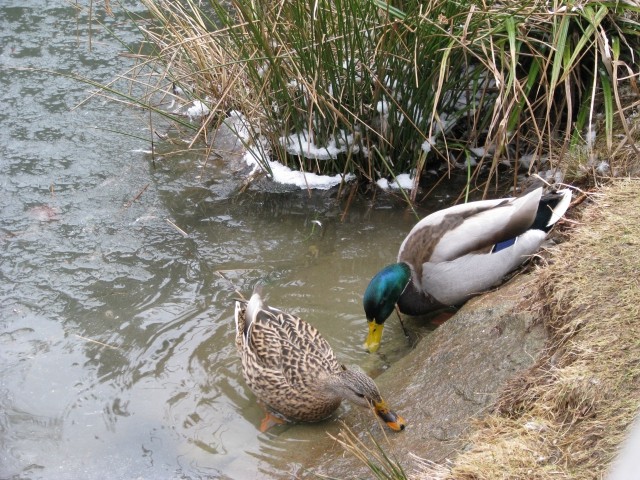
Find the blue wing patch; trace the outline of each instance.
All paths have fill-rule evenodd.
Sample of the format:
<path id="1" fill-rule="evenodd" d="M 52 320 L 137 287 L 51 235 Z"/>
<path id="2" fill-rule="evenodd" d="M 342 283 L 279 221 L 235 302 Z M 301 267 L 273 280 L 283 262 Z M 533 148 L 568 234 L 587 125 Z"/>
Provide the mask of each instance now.
<path id="1" fill-rule="evenodd" d="M 498 243 L 494 245 L 494 246 L 491 253 L 496 253 L 507 248 L 512 246 L 516 243 L 517 237 L 510 239 Z"/>

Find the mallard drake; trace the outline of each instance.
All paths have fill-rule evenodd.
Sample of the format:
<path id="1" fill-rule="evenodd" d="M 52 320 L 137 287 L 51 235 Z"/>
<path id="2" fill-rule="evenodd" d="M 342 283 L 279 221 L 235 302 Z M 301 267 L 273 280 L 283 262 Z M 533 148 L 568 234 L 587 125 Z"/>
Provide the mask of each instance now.
<path id="1" fill-rule="evenodd" d="M 237 300 L 235 306 L 236 342 L 242 361 L 243 373 L 246 383 L 256 396 L 265 403 L 269 411 L 279 417 L 289 421 L 314 422 L 325 419 L 333 413 L 345 399 L 357 405 L 373 409 L 380 418 L 392 429 L 398 431 L 404 429 L 405 421 L 388 408 L 373 380 L 363 372 L 351 370 L 340 364 L 329 344 L 313 326 L 298 317 L 267 305 L 260 296 L 260 289 L 256 289 L 248 302 Z"/>
<path id="2" fill-rule="evenodd" d="M 421 315 L 450 306 L 456 306 L 499 283 L 505 275 L 520 265 L 540 247 L 550 229 L 565 212 L 571 201 L 570 189 L 558 190 L 546 195 L 539 188 L 521 197 L 479 201 L 458 205 L 430 214 L 415 225 L 401 244 L 397 263 L 387 266 L 374 276 L 364 293 L 363 302 L 369 329 L 365 347 L 371 352 L 378 350 L 385 321 L 397 305 L 400 312 L 410 315 Z"/>

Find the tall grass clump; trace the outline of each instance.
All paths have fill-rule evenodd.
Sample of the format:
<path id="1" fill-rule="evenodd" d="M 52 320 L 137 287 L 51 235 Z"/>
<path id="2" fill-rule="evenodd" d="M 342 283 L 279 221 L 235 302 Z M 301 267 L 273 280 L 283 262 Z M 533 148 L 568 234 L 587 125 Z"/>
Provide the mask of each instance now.
<path id="1" fill-rule="evenodd" d="M 416 188 L 426 169 L 449 172 L 454 168 L 469 169 L 470 178 L 486 172 L 491 179 L 503 163 L 513 172 L 542 168 L 543 158 L 554 168 L 569 151 L 585 144 L 595 131 L 604 133 L 609 151 L 613 148 L 613 127 L 616 117 L 625 127 L 627 145 L 635 145 L 626 118 L 637 105 L 622 93 L 636 89 L 640 40 L 639 5 L 623 2 L 584 1 L 579 3 L 544 2 L 535 0 L 496 2 L 437 0 L 429 2 L 410 0 L 387 3 L 381 0 L 249 1 L 142 0 L 150 15 L 139 24 L 150 46 L 135 80 L 148 86 L 149 97 L 174 83 L 207 106 L 208 115 L 198 127 L 203 134 L 215 129 L 232 110 L 241 114 L 250 133 L 251 145 L 266 168 L 266 158 L 276 159 L 295 169 L 325 174 L 354 173 L 368 182 L 410 171 Z"/>

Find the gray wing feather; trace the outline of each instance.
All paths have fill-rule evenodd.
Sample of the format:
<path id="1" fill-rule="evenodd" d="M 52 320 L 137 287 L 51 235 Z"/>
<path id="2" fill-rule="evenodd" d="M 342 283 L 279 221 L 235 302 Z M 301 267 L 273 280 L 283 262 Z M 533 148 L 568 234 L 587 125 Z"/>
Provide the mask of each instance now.
<path id="1" fill-rule="evenodd" d="M 544 240 L 545 232 L 538 230 L 530 230 L 519 237 L 517 243 L 512 247 L 490 254 L 468 254 L 451 261 L 441 262 L 428 262 L 423 265 L 421 281 L 431 295 L 444 305 L 456 305 L 462 303 L 475 294 L 483 292 L 500 282 L 505 275 L 523 262 L 526 257 L 536 252 Z"/>
<path id="2" fill-rule="evenodd" d="M 526 231 L 534 221 L 542 192 L 541 188 L 521 197 L 495 204 L 495 208 L 485 209 L 467 217 L 454 229 L 445 233 L 437 244 L 429 261 L 434 262 L 448 261 L 472 252 L 484 250 L 501 241 L 516 237 Z"/>

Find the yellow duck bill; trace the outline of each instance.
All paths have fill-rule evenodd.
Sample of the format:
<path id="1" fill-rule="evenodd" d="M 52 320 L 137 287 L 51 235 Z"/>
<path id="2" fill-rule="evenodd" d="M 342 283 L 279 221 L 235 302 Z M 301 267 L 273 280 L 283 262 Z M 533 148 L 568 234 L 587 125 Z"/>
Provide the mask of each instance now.
<path id="1" fill-rule="evenodd" d="M 374 353 L 379 348 L 384 327 L 384 324 L 378 324 L 374 321 L 369 321 L 368 324 L 369 329 L 367 337 L 364 346 L 370 353 Z"/>

